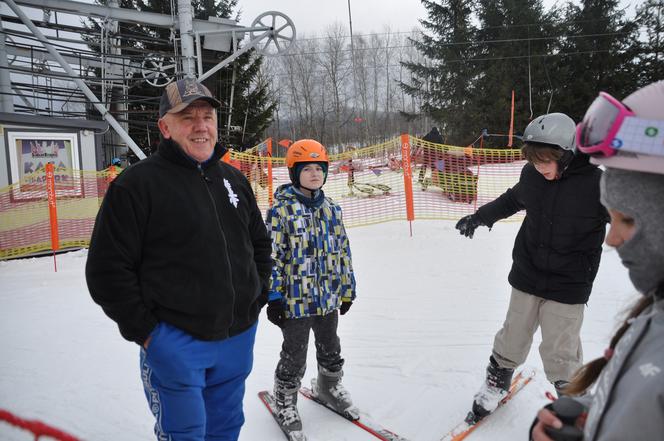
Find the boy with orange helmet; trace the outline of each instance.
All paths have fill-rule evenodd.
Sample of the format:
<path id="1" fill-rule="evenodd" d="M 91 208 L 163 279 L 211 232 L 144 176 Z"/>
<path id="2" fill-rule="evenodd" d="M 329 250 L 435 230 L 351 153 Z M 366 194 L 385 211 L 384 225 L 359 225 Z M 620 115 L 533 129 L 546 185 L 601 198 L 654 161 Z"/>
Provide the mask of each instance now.
<path id="1" fill-rule="evenodd" d="M 274 204 L 268 211 L 266 223 L 272 237 L 274 266 L 272 274 L 267 312 L 268 319 L 282 329 L 284 340 L 275 375 L 274 395 L 277 406 L 277 417 L 285 433 L 299 432 L 302 440 L 302 423 L 296 406 L 299 387 L 306 368 L 306 358 L 310 329 L 314 332 L 318 365 L 318 377 L 312 380 L 312 393 L 341 413 L 356 419 L 359 415 L 341 381 L 344 361 L 340 354 L 340 342 L 337 332 L 339 309 L 341 316 L 348 311 L 355 297 L 355 280 L 352 266 L 349 242 L 342 220 L 341 207 L 325 196 L 322 189 L 327 177 L 329 161 L 325 148 L 316 140 L 304 139 L 292 144 L 287 153 L 286 162 L 292 184 L 284 184 L 275 191 Z"/>

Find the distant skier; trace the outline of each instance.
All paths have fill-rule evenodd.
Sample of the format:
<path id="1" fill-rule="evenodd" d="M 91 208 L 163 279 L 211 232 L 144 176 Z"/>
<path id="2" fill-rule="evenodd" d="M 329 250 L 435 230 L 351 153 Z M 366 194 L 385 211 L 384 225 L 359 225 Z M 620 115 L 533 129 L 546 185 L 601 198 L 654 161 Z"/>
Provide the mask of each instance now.
<path id="1" fill-rule="evenodd" d="M 284 339 L 280 359 L 275 372 L 274 393 L 278 412 L 277 417 L 285 432 L 302 431 L 302 424 L 297 408 L 297 394 L 305 371 L 308 342 L 310 331 L 314 332 L 319 374 L 311 387 L 318 397 L 332 405 L 339 412 L 351 416 L 356 412 L 349 394 L 341 383 L 344 361 L 341 357 L 340 339 L 337 335 L 338 311 L 343 315 L 347 313 L 355 298 L 355 282 L 349 242 L 342 220 L 341 208 L 323 194 L 322 188 L 327 178 L 329 162 L 325 148 L 316 140 L 304 139 L 293 143 L 287 152 L 286 162 L 292 184 L 281 185 L 275 193 L 275 204 L 268 210 L 266 222 L 272 237 L 274 264 L 267 311 L 268 319 L 282 329 Z"/>
<path id="2" fill-rule="evenodd" d="M 428 167 L 432 173 L 436 170 L 436 162 L 441 159 L 442 151 L 443 138 L 438 128 L 434 126 L 422 139 L 425 143 L 415 149 L 413 157 L 422 162 L 418 175 L 418 181 L 421 185 L 423 190 L 426 190 L 428 185 L 425 181 L 425 179 Z"/>
<path id="3" fill-rule="evenodd" d="M 111 160 L 110 164 L 107 168 L 103 170 L 106 176 L 106 180 L 109 184 L 113 180 L 123 171 L 122 164 L 121 160 L 116 157 Z"/>
<path id="4" fill-rule="evenodd" d="M 579 371 L 567 389 L 568 394 L 583 396 L 573 398 L 586 416 L 570 422 L 560 429 L 562 421 L 546 408 L 539 411 L 537 420 L 531 429 L 531 440 L 548 441 L 560 439 L 561 432 L 569 434 L 576 432 L 577 438 L 586 441 L 613 441 L 622 440 L 661 441 L 664 437 L 664 232 L 662 225 L 664 214 L 664 148 L 662 144 L 662 131 L 664 127 L 664 81 L 658 81 L 636 91 L 621 101 L 603 93 L 592 103 L 579 126 L 579 149 L 593 155 L 593 161 L 606 167 L 601 184 L 601 198 L 611 215 L 611 226 L 605 243 L 615 248 L 635 288 L 641 295 L 613 337 L 603 355 L 589 362 Z"/>
<path id="5" fill-rule="evenodd" d="M 463 218 L 455 225 L 461 234 L 471 239 L 477 227 L 483 225 L 491 228 L 495 222 L 525 209 L 526 215 L 515 241 L 513 252 L 513 265 L 508 279 L 512 289 L 509 307 L 503 328 L 496 334 L 484 384 L 475 396 L 467 421 L 475 422 L 492 412 L 507 393 L 515 368 L 524 362 L 530 349 L 534 332 L 541 326 L 542 342 L 539 349 L 548 380 L 554 384 L 559 394 L 583 361 L 580 334 L 584 311 L 598 269 L 608 214 L 599 201 L 599 182 L 602 170 L 590 164 L 588 155 L 575 152 L 575 123 L 567 116 L 559 112 L 536 117 L 525 129 L 523 153 L 528 162 L 522 170 L 519 182 L 495 200 L 479 208 L 476 213 Z"/>

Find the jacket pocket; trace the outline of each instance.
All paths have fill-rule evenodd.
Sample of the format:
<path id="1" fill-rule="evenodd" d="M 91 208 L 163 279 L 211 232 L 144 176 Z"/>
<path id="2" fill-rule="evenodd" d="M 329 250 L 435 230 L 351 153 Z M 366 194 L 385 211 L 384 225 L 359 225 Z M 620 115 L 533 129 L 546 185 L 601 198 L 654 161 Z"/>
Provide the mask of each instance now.
<path id="1" fill-rule="evenodd" d="M 147 348 L 145 349 L 146 353 L 146 357 L 150 355 L 153 351 L 156 343 L 158 339 L 158 335 L 160 332 L 163 326 L 163 322 L 158 322 L 149 335 L 150 341 Z"/>

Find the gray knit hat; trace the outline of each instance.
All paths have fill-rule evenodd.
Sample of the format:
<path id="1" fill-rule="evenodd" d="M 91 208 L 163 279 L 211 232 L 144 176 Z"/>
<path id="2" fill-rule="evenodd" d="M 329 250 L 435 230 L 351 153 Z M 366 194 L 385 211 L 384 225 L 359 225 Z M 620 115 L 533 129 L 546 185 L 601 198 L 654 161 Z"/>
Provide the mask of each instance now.
<path id="1" fill-rule="evenodd" d="M 619 211 L 631 217 L 635 220 L 636 231 L 633 237 L 618 247 L 617 251 L 621 258 L 624 266 L 628 268 L 631 281 L 638 290 L 643 293 L 648 293 L 664 282 L 664 175 L 611 168 L 607 168 L 602 177 L 601 184 L 601 201 L 607 208 Z"/>

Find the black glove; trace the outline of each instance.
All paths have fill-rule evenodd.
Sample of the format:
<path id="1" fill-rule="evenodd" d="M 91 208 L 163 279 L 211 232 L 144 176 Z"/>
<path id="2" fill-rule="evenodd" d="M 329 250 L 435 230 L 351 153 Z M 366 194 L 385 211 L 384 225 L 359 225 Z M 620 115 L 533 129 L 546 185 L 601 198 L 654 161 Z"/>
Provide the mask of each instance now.
<path id="1" fill-rule="evenodd" d="M 268 302 L 267 311 L 267 316 L 269 321 L 281 328 L 282 328 L 285 320 L 285 315 L 283 307 L 283 303 L 281 299 L 273 300 Z"/>
<path id="2" fill-rule="evenodd" d="M 342 301 L 340 308 L 340 314 L 342 315 L 346 314 L 352 305 L 353 302 L 351 301 Z"/>
<path id="3" fill-rule="evenodd" d="M 545 427 L 546 434 L 554 441 L 583 441 L 583 431 L 576 427 L 576 421 L 585 410 L 584 406 L 580 403 L 569 397 L 564 396 L 552 403 L 552 410 L 563 424 L 559 430 L 552 427 Z"/>
<path id="4" fill-rule="evenodd" d="M 564 425 L 559 429 L 547 426 L 544 429 L 545 433 L 554 441 L 583 441 L 583 431 L 576 427 L 577 420 L 581 415 L 586 410 L 582 404 L 569 397 L 561 397 L 561 398 L 543 407 L 543 408 L 553 412 Z M 536 417 L 530 428 L 528 439 L 532 441 L 532 433 L 534 428 L 540 420 Z"/>
<path id="5" fill-rule="evenodd" d="M 476 228 L 484 224 L 480 217 L 476 214 L 472 214 L 464 217 L 459 220 L 455 226 L 456 229 L 460 231 L 460 234 L 472 239 Z"/>

